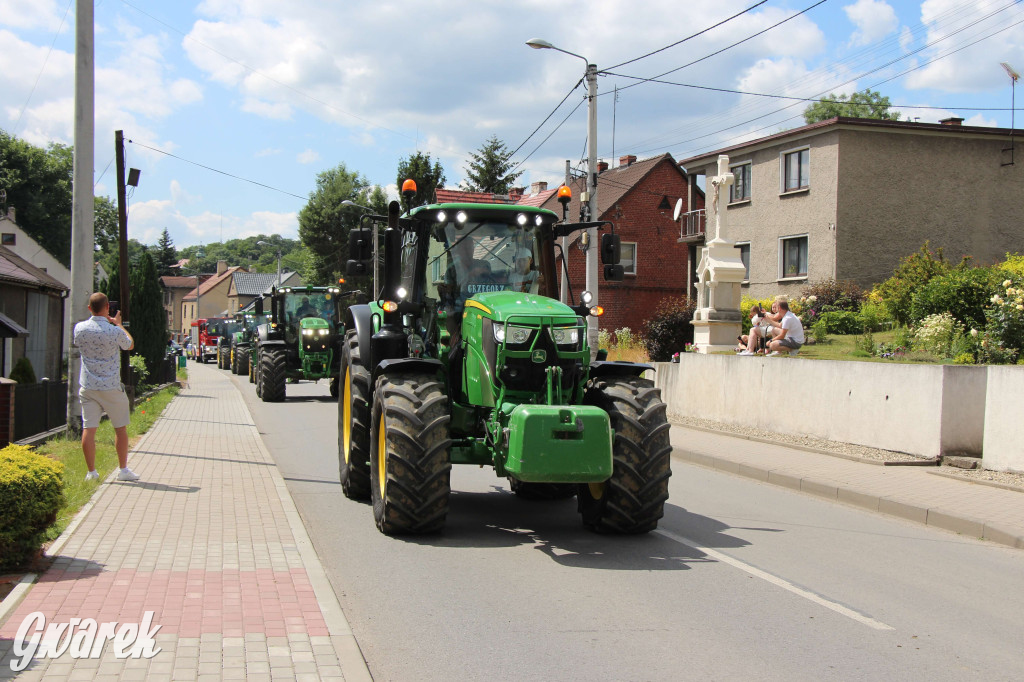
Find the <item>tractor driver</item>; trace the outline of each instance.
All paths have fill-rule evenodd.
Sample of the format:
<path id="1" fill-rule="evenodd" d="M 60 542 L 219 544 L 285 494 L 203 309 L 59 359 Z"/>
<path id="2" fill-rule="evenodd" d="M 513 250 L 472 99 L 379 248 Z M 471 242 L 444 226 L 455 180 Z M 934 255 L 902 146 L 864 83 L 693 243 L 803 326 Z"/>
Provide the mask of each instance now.
<path id="1" fill-rule="evenodd" d="M 533 269 L 533 256 L 531 250 L 526 247 L 520 247 L 516 252 L 513 272 L 509 275 L 509 283 L 511 290 L 519 292 L 529 292 L 532 286 L 537 279 L 539 273 Z"/>
<path id="2" fill-rule="evenodd" d="M 308 297 L 304 296 L 299 307 L 296 312 L 297 318 L 301 320 L 307 317 L 314 317 L 318 315 L 316 308 L 311 304 Z"/>

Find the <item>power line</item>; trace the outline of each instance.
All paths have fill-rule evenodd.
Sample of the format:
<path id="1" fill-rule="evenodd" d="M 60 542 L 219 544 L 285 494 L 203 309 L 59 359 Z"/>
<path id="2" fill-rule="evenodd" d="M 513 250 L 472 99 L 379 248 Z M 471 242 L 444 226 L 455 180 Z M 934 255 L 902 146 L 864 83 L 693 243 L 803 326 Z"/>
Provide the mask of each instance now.
<path id="1" fill-rule="evenodd" d="M 308 201 L 309 196 L 302 196 L 256 181 L 239 176 L 204 164 L 184 158 L 163 150 L 129 139 L 128 138 L 127 143 L 134 144 L 169 157 L 174 158 L 198 167 L 258 186 L 306 201 Z"/>
<path id="2" fill-rule="evenodd" d="M 11 131 L 12 135 L 15 133 L 36 89 L 47 64 L 56 42 L 60 34 L 73 1 L 69 0 L 63 16 L 42 64 L 31 89 Z"/>
<path id="3" fill-rule="evenodd" d="M 608 69 L 614 69 L 635 62 L 666 50 L 688 41 L 712 30 L 741 16 L 766 3 L 768 0 L 761 0 L 761 1 L 715 24 L 671 44 L 627 61 L 608 67 Z"/>
<path id="4" fill-rule="evenodd" d="M 577 104 L 561 122 L 525 157 L 509 171 L 509 175 L 513 173 L 527 161 L 534 153 L 540 149 L 554 133 L 558 131 L 574 113 L 578 110 L 585 100 L 581 99 Z"/>
<path id="5" fill-rule="evenodd" d="M 515 155 L 540 129 L 565 102 L 573 92 L 577 89 L 584 79 L 582 77 L 566 94 L 558 104 L 544 119 L 512 152 L 507 155 L 510 158 Z"/>

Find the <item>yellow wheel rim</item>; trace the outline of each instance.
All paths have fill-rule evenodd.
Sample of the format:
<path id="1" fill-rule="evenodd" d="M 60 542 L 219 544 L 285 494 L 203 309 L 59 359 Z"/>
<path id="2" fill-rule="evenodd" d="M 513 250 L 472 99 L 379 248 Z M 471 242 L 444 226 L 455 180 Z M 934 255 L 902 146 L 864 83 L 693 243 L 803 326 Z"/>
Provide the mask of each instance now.
<path id="1" fill-rule="evenodd" d="M 343 448 L 346 465 L 349 463 L 351 446 L 351 399 L 350 376 L 350 370 L 347 366 L 344 378 L 342 424 Z"/>
<path id="2" fill-rule="evenodd" d="M 603 496 L 605 489 L 605 485 L 604 481 L 599 483 L 589 483 L 588 485 L 591 497 L 596 500 L 600 500 Z"/>
<path id="3" fill-rule="evenodd" d="M 383 413 L 381 415 L 378 433 L 378 467 L 379 489 L 382 500 L 383 499 L 385 490 L 386 480 L 386 467 L 387 455 L 385 425 L 385 417 Z"/>

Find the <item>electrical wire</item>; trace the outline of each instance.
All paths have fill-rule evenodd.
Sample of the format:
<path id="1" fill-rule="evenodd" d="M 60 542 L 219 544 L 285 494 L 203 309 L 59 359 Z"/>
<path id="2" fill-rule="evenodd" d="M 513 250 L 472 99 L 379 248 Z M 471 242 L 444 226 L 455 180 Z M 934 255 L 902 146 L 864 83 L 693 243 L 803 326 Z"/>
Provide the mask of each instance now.
<path id="1" fill-rule="evenodd" d="M 38 85 L 40 79 L 45 69 L 51 54 L 65 22 L 68 13 L 74 0 L 69 0 L 63 16 L 42 64 L 24 104 L 21 109 L 10 134 L 14 135 L 31 100 Z"/>
<path id="2" fill-rule="evenodd" d="M 519 168 L 551 138 L 581 106 L 585 100 L 581 99 L 573 109 L 569 113 L 534 149 L 508 172 L 509 175 L 513 173 Z"/>
<path id="3" fill-rule="evenodd" d="M 177 159 L 195 166 L 245 182 L 305 201 L 308 201 L 309 197 L 300 195 L 290 192 L 256 181 L 249 179 L 191 160 L 182 157 L 160 149 L 129 139 L 125 141 L 130 144 L 134 144 L 169 157 Z"/>
<path id="4" fill-rule="evenodd" d="M 513 151 L 508 154 L 509 159 L 521 150 L 522 148 L 540 129 L 565 102 L 571 95 L 582 83 L 584 79 L 582 77 L 566 94 L 558 104 L 544 119 Z"/>
<path id="5" fill-rule="evenodd" d="M 768 0 L 761 0 L 761 1 L 715 24 L 671 44 L 640 56 L 614 65 L 608 68 L 609 70 L 630 64 L 654 55 L 688 41 L 727 23 L 741 16 L 766 3 Z"/>

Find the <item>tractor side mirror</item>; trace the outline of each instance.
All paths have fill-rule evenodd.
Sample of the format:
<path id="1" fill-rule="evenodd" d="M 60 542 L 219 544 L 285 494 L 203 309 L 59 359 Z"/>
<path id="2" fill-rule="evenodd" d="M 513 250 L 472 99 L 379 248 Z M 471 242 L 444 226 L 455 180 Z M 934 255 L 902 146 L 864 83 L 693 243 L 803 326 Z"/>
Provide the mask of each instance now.
<path id="1" fill-rule="evenodd" d="M 619 236 L 611 233 L 607 233 L 601 236 L 601 260 L 603 265 L 618 265 L 620 261 L 620 252 L 621 240 Z M 605 279 L 609 279 L 606 273 L 606 275 Z"/>
<path id="2" fill-rule="evenodd" d="M 350 258 L 346 264 L 346 275 L 366 275 L 369 270 L 369 263 L 373 258 L 372 230 L 368 228 L 352 229 L 348 236 L 348 249 Z"/>
<path id="3" fill-rule="evenodd" d="M 604 279 L 607 281 L 623 281 L 624 277 L 624 269 L 622 265 L 614 264 L 616 265 L 606 264 L 604 267 Z"/>
<path id="4" fill-rule="evenodd" d="M 260 316 L 264 315 L 263 299 L 258 297 L 255 301 L 254 308 L 255 315 Z"/>

